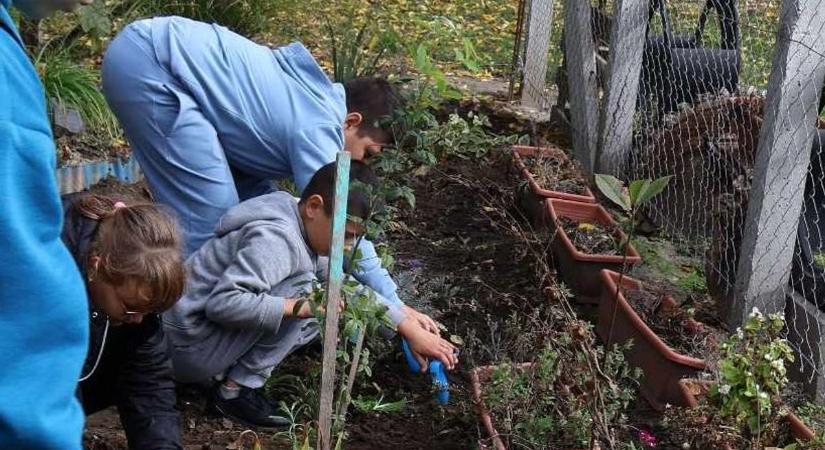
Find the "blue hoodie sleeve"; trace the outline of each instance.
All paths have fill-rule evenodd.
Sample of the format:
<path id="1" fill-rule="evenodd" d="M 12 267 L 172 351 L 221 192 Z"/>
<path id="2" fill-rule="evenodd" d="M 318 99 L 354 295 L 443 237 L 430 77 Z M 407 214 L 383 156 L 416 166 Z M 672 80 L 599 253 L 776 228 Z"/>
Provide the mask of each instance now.
<path id="1" fill-rule="evenodd" d="M 335 161 L 337 152 L 343 150 L 344 140 L 342 126 L 338 125 L 322 125 L 297 131 L 292 137 L 293 141 L 289 149 L 292 153 L 290 158 L 293 177 L 296 186 L 299 192 L 303 191 L 317 170 L 327 164 Z"/>
<path id="2" fill-rule="evenodd" d="M 368 286 L 390 302 L 400 305 L 404 305 L 397 294 L 397 286 L 386 269 L 384 269 L 372 243 L 364 238 L 359 244 L 360 258 L 356 262 L 356 269 L 352 275 L 360 282 Z"/>
<path id="3" fill-rule="evenodd" d="M 86 353 L 88 336 L 88 307 L 84 288 L 76 265 L 60 238 L 62 214 L 55 176 L 55 149 L 47 117 L 43 89 L 17 35 L 7 10 L 8 0 L 0 0 L 0 184 L 0 253 L 3 263 L 0 273 L 0 413 L 0 449 L 80 450 L 84 414 L 74 394 Z"/>

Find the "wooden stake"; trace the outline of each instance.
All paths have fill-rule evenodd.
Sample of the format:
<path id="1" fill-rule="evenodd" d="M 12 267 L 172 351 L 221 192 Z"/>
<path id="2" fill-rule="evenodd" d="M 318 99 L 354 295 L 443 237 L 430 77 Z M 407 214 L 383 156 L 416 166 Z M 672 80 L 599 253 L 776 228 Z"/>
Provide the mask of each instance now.
<path id="1" fill-rule="evenodd" d="M 341 290 L 344 276 L 343 267 L 345 226 L 347 219 L 347 203 L 349 188 L 350 154 L 346 152 L 339 152 L 336 161 L 335 195 L 332 228 L 332 239 L 329 258 L 329 276 L 326 291 L 327 298 L 326 305 L 326 314 L 323 350 L 322 375 L 318 427 L 318 450 L 330 450 L 333 440 L 331 435 L 332 413 L 336 372 L 336 359 L 338 336 L 339 310 L 338 306 L 341 300 Z"/>

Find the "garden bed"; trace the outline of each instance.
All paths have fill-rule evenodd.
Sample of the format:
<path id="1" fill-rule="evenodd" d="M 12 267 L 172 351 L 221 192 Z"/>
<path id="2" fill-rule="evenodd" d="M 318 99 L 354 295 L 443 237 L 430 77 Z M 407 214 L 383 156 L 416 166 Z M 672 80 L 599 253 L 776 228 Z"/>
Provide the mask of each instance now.
<path id="1" fill-rule="evenodd" d="M 523 209 L 535 227 L 544 226 L 546 221 L 546 212 L 544 208 L 544 199 L 553 198 L 588 203 L 595 203 L 596 199 L 589 187 L 587 181 L 578 167 L 561 149 L 553 146 L 541 147 L 532 147 L 515 145 L 513 149 L 513 161 L 523 180 L 519 187 L 518 205 Z"/>
<path id="2" fill-rule="evenodd" d="M 388 240 L 396 249 L 396 275 L 415 270 L 416 275 L 400 295 L 418 308 L 427 309 L 454 334 L 463 338 L 468 344 L 462 349 L 461 366 L 449 375 L 451 383 L 451 403 L 443 408 L 435 403 L 427 377 L 410 375 L 398 347 L 392 347 L 375 355 L 372 380 L 380 390 L 370 387 L 355 392 L 354 396 L 383 397 L 386 402 L 406 399 L 406 406 L 399 412 L 362 411 L 353 406 L 347 427 L 350 435 L 345 448 L 359 450 L 391 448 L 395 450 L 416 450 L 427 448 L 447 450 L 472 448 L 482 436 L 478 429 L 467 380 L 470 366 L 489 363 L 507 352 L 483 330 L 504 326 L 495 324 L 515 313 L 525 314 L 536 305 L 546 302 L 535 268 L 534 259 L 522 237 L 502 230 L 498 214 L 507 212 L 491 209 L 512 203 L 515 179 L 508 176 L 509 156 L 501 154 L 490 161 L 450 160 L 424 178 L 416 179 L 412 186 L 417 196 L 417 209 L 403 212 L 404 226 L 393 231 Z M 183 392 L 178 401 L 183 414 L 184 448 L 224 449 L 236 440 L 244 428 L 208 414 L 203 392 Z M 114 410 L 106 410 L 90 418 L 86 433 L 89 449 L 125 449 L 125 437 Z M 307 360 L 297 357 L 275 374 L 305 377 Z M 270 431 L 261 431 L 263 449 L 288 448 L 289 444 Z M 282 392 L 275 392 L 277 400 L 290 401 L 287 385 Z M 530 347 L 510 343 L 512 347 L 528 353 Z M 488 199 L 497 199 L 497 205 L 490 206 Z M 427 305 L 413 303 L 427 300 Z M 524 356 L 510 353 L 513 358 Z"/>
<path id="3" fill-rule="evenodd" d="M 597 303 L 601 292 L 600 271 L 604 269 L 620 271 L 626 266 L 627 270 L 642 260 L 632 244 L 628 244 L 625 253 L 619 251 L 619 243 L 626 241 L 626 236 L 602 205 L 582 203 L 558 199 L 546 199 L 548 215 L 555 232 L 551 240 L 553 263 L 564 281 L 575 293 L 577 302 L 593 304 Z M 583 247 L 576 245 L 577 240 Z"/>
<path id="4" fill-rule="evenodd" d="M 663 342 L 677 353 L 688 355 L 702 355 L 707 361 L 713 361 L 719 344 L 726 336 L 725 332 L 714 327 L 697 321 L 685 309 L 681 308 L 673 297 L 656 290 L 652 290 L 648 284 L 645 290 L 629 290 L 624 292 L 624 296 L 629 304 L 638 315 Z"/>
<path id="5" fill-rule="evenodd" d="M 680 404 L 681 398 L 677 383 L 681 378 L 694 377 L 709 367 L 704 358 L 708 353 L 680 353 L 669 346 L 649 325 L 626 300 L 625 293 L 644 290 L 643 285 L 637 280 L 605 269 L 600 275 L 603 285 L 597 325 L 597 332 L 602 341 L 609 346 L 616 344 L 621 345 L 631 340 L 633 346 L 626 352 L 628 363 L 643 370 L 640 388 L 641 393 L 655 409 L 662 411 L 666 404 Z M 693 334 L 704 326 L 683 315 L 684 322 L 673 324 L 675 328 L 668 335 L 679 333 Z M 655 302 L 658 297 L 654 294 L 639 294 L 638 296 Z M 671 298 L 667 303 L 667 308 L 679 309 Z M 621 280 L 622 289 L 616 294 L 618 281 Z"/>
<path id="6" fill-rule="evenodd" d="M 518 168 L 522 171 L 522 175 L 528 180 L 533 191 L 537 194 L 551 198 L 559 198 L 577 201 L 594 202 L 595 199 L 582 172 L 562 150 L 553 146 L 539 148 L 537 147 L 513 146 L 513 158 Z"/>

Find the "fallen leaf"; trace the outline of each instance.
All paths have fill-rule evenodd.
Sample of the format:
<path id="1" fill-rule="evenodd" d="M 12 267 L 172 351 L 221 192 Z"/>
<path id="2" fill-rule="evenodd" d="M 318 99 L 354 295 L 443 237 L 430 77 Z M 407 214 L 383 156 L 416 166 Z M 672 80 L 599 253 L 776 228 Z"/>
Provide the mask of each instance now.
<path id="1" fill-rule="evenodd" d="M 456 345 L 461 346 L 465 345 L 463 340 L 460 336 L 456 335 L 450 335 L 449 340 L 451 342 Z"/>

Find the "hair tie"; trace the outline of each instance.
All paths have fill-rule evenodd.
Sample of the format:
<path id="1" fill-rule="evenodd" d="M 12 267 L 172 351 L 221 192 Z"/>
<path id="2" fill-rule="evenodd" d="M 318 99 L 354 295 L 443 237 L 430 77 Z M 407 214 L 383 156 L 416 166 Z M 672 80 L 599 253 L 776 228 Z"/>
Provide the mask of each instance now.
<path id="1" fill-rule="evenodd" d="M 126 204 L 120 201 L 118 201 L 113 204 L 114 208 L 117 209 L 126 208 L 127 206 Z"/>

